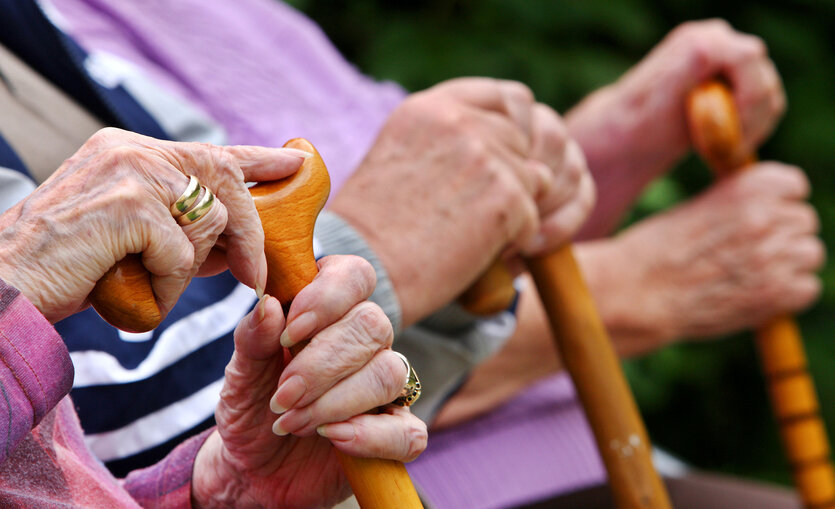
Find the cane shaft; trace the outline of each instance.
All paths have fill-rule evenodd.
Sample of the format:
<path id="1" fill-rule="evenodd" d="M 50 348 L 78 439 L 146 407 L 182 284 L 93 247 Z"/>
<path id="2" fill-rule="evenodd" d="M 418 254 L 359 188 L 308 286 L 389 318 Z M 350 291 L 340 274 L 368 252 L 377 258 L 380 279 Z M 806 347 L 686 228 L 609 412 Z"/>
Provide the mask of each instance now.
<path id="1" fill-rule="evenodd" d="M 297 148 L 314 154 L 295 175 L 281 181 L 254 186 L 250 189 L 265 232 L 265 249 L 268 265 L 267 293 L 276 297 L 286 310 L 297 293 L 314 279 L 318 271 L 312 247 L 314 221 L 326 200 L 330 185 L 324 164 L 313 146 L 303 139 L 289 141 L 285 146 Z M 422 509 L 422 505 L 404 465 L 398 461 L 368 458 L 357 458 L 336 451 L 343 470 L 362 509 Z M 294 354 L 302 348 L 293 348 Z"/>
<path id="2" fill-rule="evenodd" d="M 549 319 L 562 360 L 572 378 L 592 429 L 609 476 L 609 481 L 618 508 L 667 508 L 671 507 L 664 487 L 651 461 L 651 446 L 641 417 L 605 328 L 596 310 L 592 296 L 585 283 L 570 246 L 565 246 L 550 254 L 525 261 L 533 278 Z"/>
<path id="3" fill-rule="evenodd" d="M 830 448 L 824 424 L 821 418 L 817 394 L 807 368 L 806 354 L 797 325 L 790 316 L 780 316 L 767 323 L 756 332 L 756 342 L 774 414 L 776 418 L 785 452 L 793 472 L 794 481 L 805 506 L 810 509 L 835 508 L 835 473 L 831 460 Z M 755 160 L 754 156 L 743 152 L 741 127 L 733 98 L 729 88 L 716 80 L 702 85 L 693 91 L 688 99 L 688 116 L 691 134 L 697 150 L 719 175 L 745 170 L 746 164 Z"/>

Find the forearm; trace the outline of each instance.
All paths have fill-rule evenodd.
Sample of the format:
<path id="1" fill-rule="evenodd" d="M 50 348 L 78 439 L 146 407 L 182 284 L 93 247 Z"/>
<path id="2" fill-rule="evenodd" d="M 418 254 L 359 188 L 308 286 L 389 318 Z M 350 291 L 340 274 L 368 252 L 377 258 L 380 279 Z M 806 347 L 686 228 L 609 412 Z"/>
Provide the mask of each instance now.
<path id="1" fill-rule="evenodd" d="M 631 92 L 626 86 L 619 82 L 594 92 L 573 108 L 566 116 L 566 123 L 572 136 L 581 145 L 597 187 L 597 205 L 576 238 L 585 239 L 599 238 L 611 233 L 618 225 L 621 218 L 650 181 L 673 165 L 687 147 L 658 146 L 648 139 L 653 130 L 647 128 L 645 116 L 646 102 L 652 99 L 644 94 Z"/>
<path id="2" fill-rule="evenodd" d="M 57 332 L 29 301 L 15 288 L 0 279 L 0 361 L 0 384 L 2 384 L 4 397 L 0 399 L 0 415 L 4 416 L 5 423 L 0 430 L 0 463 L 4 462 L 9 453 L 70 390 L 73 377 L 73 368 L 66 348 Z"/>

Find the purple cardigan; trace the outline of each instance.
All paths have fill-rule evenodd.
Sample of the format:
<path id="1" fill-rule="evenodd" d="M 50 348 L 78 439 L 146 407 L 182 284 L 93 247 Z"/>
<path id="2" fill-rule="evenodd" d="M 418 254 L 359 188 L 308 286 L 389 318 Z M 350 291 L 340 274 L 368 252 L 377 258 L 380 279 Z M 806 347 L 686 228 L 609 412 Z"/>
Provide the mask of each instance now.
<path id="1" fill-rule="evenodd" d="M 82 431 L 71 400 L 67 395 L 71 387 L 73 368 L 65 345 L 53 327 L 17 289 L 0 279 L 0 405 L 0 506 L 7 508 L 62 507 L 118 508 L 139 507 L 190 508 L 191 473 L 197 452 L 210 430 L 183 443 L 161 462 L 149 468 L 134 472 L 122 481 L 116 480 L 91 453 L 84 444 Z"/>

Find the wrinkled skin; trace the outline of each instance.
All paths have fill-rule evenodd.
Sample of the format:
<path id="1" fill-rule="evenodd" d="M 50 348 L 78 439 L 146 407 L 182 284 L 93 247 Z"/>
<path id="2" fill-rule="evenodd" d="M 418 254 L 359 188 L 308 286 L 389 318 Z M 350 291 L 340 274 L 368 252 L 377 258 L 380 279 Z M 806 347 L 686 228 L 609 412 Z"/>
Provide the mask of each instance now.
<path id="1" fill-rule="evenodd" d="M 390 349 L 394 332 L 379 306 L 364 301 L 374 288 L 374 271 L 366 261 L 355 257 L 334 256 L 320 259 L 320 275 L 298 295 L 288 314 L 292 337 L 302 338 L 312 334 L 312 340 L 291 362 L 280 342 L 284 322 L 279 302 L 269 296 L 239 324 L 235 334 L 235 353 L 226 370 L 225 382 L 216 414 L 218 427 L 199 452 L 194 468 L 193 498 L 197 507 L 255 507 L 300 508 L 331 506 L 351 493 L 334 453 L 334 447 L 350 455 L 411 461 L 426 447 L 426 426 L 406 408 L 388 405 L 402 389 L 406 366 Z M 294 327 L 295 319 L 309 312 L 317 319 Z M 380 413 L 364 414 L 380 406 Z"/>
<path id="2" fill-rule="evenodd" d="M 821 287 L 817 272 L 825 260 L 825 248 L 817 236 L 819 221 L 814 209 L 804 201 L 809 192 L 809 183 L 799 168 L 768 162 L 755 165 L 750 171 L 725 178 L 696 199 L 629 229 L 613 241 L 621 259 L 619 267 L 631 266 L 626 279 L 635 278 L 633 284 L 644 290 L 641 294 L 646 321 L 656 323 L 647 329 L 654 338 L 655 347 L 675 339 L 708 337 L 758 326 L 776 315 L 802 310 L 818 297 Z"/>
<path id="3" fill-rule="evenodd" d="M 815 234 L 817 218 L 804 199 L 809 187 L 797 169 L 765 162 L 760 169 L 721 183 L 699 197 L 675 209 L 638 223 L 617 238 L 575 244 L 575 253 L 618 353 L 625 356 L 646 353 L 680 339 L 719 335 L 755 326 L 775 315 L 805 308 L 818 296 L 820 283 L 813 272 L 823 264 L 824 250 Z M 591 94 L 566 115 L 567 128 L 583 149 L 597 185 L 599 200 L 579 235 L 584 239 L 608 235 L 649 181 L 669 170 L 689 149 L 684 103 L 689 90 L 709 77 L 719 76 L 731 84 L 743 126 L 744 145 L 753 150 L 770 134 L 785 109 L 785 97 L 779 77 L 761 39 L 734 31 L 724 20 L 690 22 L 677 27 L 640 62 L 616 82 Z M 496 407 L 532 382 L 562 368 L 541 306 L 530 281 L 519 303 L 517 331 L 501 351 L 477 368 L 442 410 L 432 427 L 452 426 Z"/>
<path id="4" fill-rule="evenodd" d="M 300 508 L 328 506 L 348 496 L 349 488 L 335 458 L 334 447 L 351 455 L 411 461 L 426 447 L 426 426 L 407 409 L 391 405 L 403 387 L 407 374 L 405 363 L 391 351 L 393 328 L 380 307 L 366 301 L 375 287 L 376 275 L 369 263 L 359 257 L 335 256 L 319 260 L 319 274 L 296 298 L 289 311 L 287 328 L 280 302 L 266 295 L 235 330 L 235 351 L 229 364 L 216 414 L 218 425 L 196 455 L 191 496 L 196 507 L 267 507 Z M 166 142 L 108 128 L 95 135 L 44 184 L 0 218 L 0 277 L 20 289 L 48 319 L 55 321 L 82 307 L 93 284 L 125 253 L 143 251 L 143 262 L 154 275 L 154 288 L 163 306 L 172 304 L 193 275 L 198 273 L 220 234 L 225 236 L 225 248 L 217 252 L 212 271 L 227 264 L 254 287 L 265 283 L 256 260 L 263 259 L 263 231 L 244 181 L 278 179 L 296 171 L 306 154 L 297 150 L 215 146 Z M 168 209 L 185 188 L 190 173 L 216 192 L 218 201 L 201 220 L 181 228 Z M 292 360 L 285 346 L 310 338 L 310 344 Z"/>
<path id="5" fill-rule="evenodd" d="M 363 162 L 330 203 L 330 208 L 342 216 L 364 236 L 385 266 L 397 292 L 406 327 L 457 297 L 507 247 L 511 253 L 539 254 L 564 243 L 584 220 L 594 201 L 594 190 L 580 147 L 570 138 L 563 122 L 553 110 L 535 101 L 530 90 L 518 83 L 481 78 L 464 78 L 449 81 L 411 96 L 393 112 Z"/>
<path id="6" fill-rule="evenodd" d="M 154 292 L 163 315 L 171 309 L 182 291 L 208 258 L 209 262 L 203 272 L 216 272 L 228 266 L 241 281 L 253 287 L 264 286 L 266 279 L 266 260 L 263 253 L 263 229 L 245 184 L 248 180 L 271 180 L 287 176 L 298 169 L 306 154 L 298 150 L 251 147 L 218 147 L 205 144 L 167 142 L 108 127 L 94 135 L 45 182 L 29 196 L 0 217 L 0 276 L 21 290 L 51 322 L 55 322 L 86 307 L 86 297 L 103 274 L 128 253 L 143 252 L 142 262 L 151 273 Z M 194 175 L 217 195 L 215 204 L 201 220 L 181 228 L 168 209 L 185 189 L 188 182 L 188 175 Z M 225 239 L 225 251 L 210 252 L 221 234 Z"/>
<path id="7" fill-rule="evenodd" d="M 785 109 L 785 97 L 780 78 L 761 38 L 737 32 L 722 19 L 683 23 L 671 32 L 643 59 L 616 82 L 593 93 L 572 109 L 565 117 L 570 133 L 581 145 L 595 179 L 600 199 L 582 233 L 586 238 L 606 235 L 616 226 L 621 216 L 649 181 L 666 172 L 691 149 L 684 107 L 687 94 L 697 85 L 712 77 L 722 78 L 730 84 L 742 123 L 744 152 L 753 152 L 773 130 Z"/>

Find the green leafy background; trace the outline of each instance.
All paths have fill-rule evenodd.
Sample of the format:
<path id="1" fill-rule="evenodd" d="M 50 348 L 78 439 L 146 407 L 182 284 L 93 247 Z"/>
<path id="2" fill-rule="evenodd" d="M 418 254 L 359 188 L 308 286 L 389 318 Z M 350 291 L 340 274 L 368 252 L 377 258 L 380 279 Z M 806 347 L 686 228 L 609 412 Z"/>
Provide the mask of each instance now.
<path id="1" fill-rule="evenodd" d="M 550 1 L 496 0 L 474 1 L 435 0 L 420 2 L 293 0 L 289 2 L 317 21 L 350 61 L 372 77 L 397 81 L 412 91 L 425 88 L 447 78 L 468 75 L 485 75 L 523 81 L 531 87 L 539 99 L 564 112 L 591 90 L 615 80 L 675 26 L 687 20 L 723 17 L 740 30 L 762 36 L 784 79 L 790 107 L 777 132 L 761 150 L 761 157 L 797 163 L 808 172 L 814 188 L 812 200 L 821 215 L 823 240 L 831 248 L 835 239 L 835 179 L 830 175 L 835 157 L 835 47 L 832 34 L 835 29 L 835 0 L 747 1 L 622 0 Z M 740 335 L 716 342 L 674 345 L 642 359 L 626 362 L 626 369 L 654 441 L 699 467 L 789 483 L 789 471 L 780 451 L 750 336 Z M 828 266 L 822 273 L 826 291 L 818 304 L 799 318 L 831 437 L 835 435 L 835 378 L 832 373 L 835 351 L 832 335 L 835 325 L 835 270 Z M 708 172 L 692 158 L 648 189 L 631 215 L 630 220 L 661 210 L 704 188 L 709 182 Z"/>

